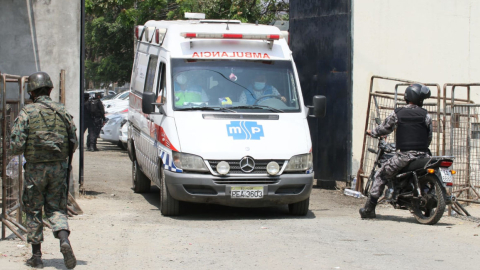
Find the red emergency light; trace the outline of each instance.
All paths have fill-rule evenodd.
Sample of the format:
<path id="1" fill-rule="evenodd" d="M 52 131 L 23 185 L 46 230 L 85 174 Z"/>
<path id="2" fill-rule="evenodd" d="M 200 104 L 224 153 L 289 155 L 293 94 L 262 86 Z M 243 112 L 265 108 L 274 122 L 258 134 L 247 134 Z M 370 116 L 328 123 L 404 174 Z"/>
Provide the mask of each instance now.
<path id="1" fill-rule="evenodd" d="M 224 33 L 195 33 L 191 32 L 185 33 L 186 32 L 179 34 L 182 36 L 186 38 L 193 38 L 216 39 L 240 39 L 263 40 L 278 40 L 280 39 L 280 35 L 276 34 L 246 34 Z"/>

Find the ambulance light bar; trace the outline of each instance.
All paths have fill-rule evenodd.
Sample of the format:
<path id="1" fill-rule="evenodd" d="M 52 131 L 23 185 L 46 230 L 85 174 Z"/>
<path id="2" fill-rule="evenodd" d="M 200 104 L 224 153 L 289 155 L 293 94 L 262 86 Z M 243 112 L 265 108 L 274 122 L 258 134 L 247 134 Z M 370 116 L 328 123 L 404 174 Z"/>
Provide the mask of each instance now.
<path id="1" fill-rule="evenodd" d="M 182 36 L 186 38 L 193 38 L 216 39 L 240 39 L 261 40 L 279 40 L 281 35 L 277 34 L 245 34 L 223 33 L 199 33 L 185 32 L 180 34 Z"/>
<path id="2" fill-rule="evenodd" d="M 146 42 L 151 43 L 153 42 L 159 45 L 161 45 L 162 44 L 166 34 L 167 29 L 158 29 L 154 27 L 138 26 L 136 26 L 134 30 L 134 35 L 136 40 L 138 40 L 142 42 Z"/>

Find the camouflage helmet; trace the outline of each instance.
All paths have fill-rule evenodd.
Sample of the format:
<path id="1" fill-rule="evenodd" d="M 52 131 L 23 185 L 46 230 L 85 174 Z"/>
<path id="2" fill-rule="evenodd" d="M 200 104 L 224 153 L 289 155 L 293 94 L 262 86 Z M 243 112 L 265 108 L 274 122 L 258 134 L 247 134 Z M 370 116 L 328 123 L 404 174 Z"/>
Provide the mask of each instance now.
<path id="1" fill-rule="evenodd" d="M 28 79 L 28 83 L 27 92 L 29 93 L 38 89 L 45 87 L 53 88 L 53 84 L 48 74 L 44 72 L 38 72 L 31 74 Z"/>

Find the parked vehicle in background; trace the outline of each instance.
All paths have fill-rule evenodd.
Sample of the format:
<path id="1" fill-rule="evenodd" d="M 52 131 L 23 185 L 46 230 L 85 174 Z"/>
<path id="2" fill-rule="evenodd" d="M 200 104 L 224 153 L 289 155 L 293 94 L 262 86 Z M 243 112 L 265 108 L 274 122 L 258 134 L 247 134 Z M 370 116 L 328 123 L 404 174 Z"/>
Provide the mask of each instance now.
<path id="1" fill-rule="evenodd" d="M 107 109 L 112 106 L 115 106 L 115 103 L 119 101 L 128 101 L 129 97 L 129 95 L 130 91 L 126 91 L 118 94 L 110 99 L 103 102 L 105 109 Z"/>
<path id="2" fill-rule="evenodd" d="M 105 111 L 106 115 L 111 114 L 120 113 L 124 113 L 128 112 L 129 102 L 128 98 L 127 100 L 118 100 L 109 104 L 107 105 L 109 106 L 105 106 Z"/>
<path id="3" fill-rule="evenodd" d="M 98 89 L 94 90 L 87 90 L 84 92 L 90 94 L 91 99 L 95 94 L 96 93 L 101 93 L 102 99 L 105 95 L 105 90 L 103 89 Z M 107 90 L 108 95 L 115 95 L 116 93 L 115 91 L 111 90 Z"/>
<path id="4" fill-rule="evenodd" d="M 120 131 L 120 140 L 122 144 L 122 148 L 125 149 L 127 149 L 128 134 L 129 122 L 127 121 L 122 127 Z"/>
<path id="5" fill-rule="evenodd" d="M 100 136 L 103 140 L 108 141 L 117 145 L 121 147 L 123 146 L 121 141 L 120 140 L 121 131 L 122 127 L 126 124 L 127 120 L 127 113 L 115 113 L 117 114 L 112 114 L 107 116 L 107 122 L 102 128 L 100 132 Z"/>
<path id="6" fill-rule="evenodd" d="M 109 100 L 110 100 L 116 96 L 118 94 L 110 94 L 112 95 L 103 96 L 105 97 L 101 98 L 102 102 Z"/>

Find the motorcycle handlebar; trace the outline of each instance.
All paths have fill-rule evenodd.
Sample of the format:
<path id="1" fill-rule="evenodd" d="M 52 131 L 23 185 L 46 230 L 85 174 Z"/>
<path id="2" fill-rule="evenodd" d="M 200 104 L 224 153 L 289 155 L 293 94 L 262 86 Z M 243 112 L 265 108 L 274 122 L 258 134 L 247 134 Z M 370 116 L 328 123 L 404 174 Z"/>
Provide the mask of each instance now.
<path id="1" fill-rule="evenodd" d="M 388 136 L 375 136 L 370 133 L 369 134 L 366 130 L 365 133 L 365 134 L 373 138 L 384 139 L 388 138 L 386 137 Z"/>

